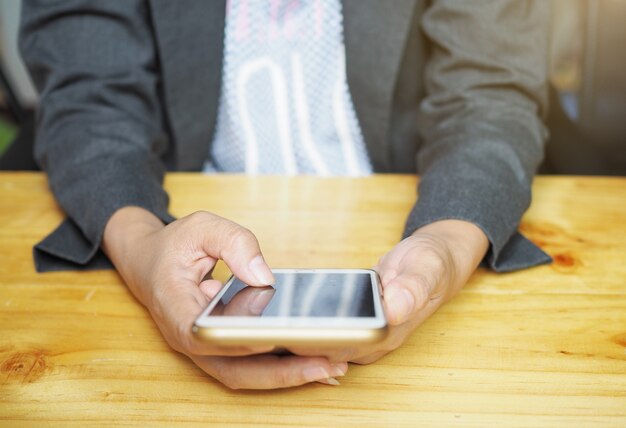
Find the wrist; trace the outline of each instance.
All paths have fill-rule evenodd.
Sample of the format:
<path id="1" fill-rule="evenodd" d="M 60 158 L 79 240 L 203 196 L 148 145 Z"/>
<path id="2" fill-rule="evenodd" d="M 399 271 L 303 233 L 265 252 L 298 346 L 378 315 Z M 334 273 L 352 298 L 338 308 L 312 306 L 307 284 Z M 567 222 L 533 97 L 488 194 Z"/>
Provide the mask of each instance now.
<path id="1" fill-rule="evenodd" d="M 128 269 L 126 265 L 133 263 L 134 255 L 138 254 L 135 249 L 139 245 L 140 249 L 142 240 L 152 233 L 162 229 L 164 225 L 161 220 L 149 211 L 143 208 L 132 206 L 128 206 L 119 209 L 111 216 L 106 225 L 103 234 L 102 245 L 102 249 L 125 280 L 129 279 L 125 273 Z"/>

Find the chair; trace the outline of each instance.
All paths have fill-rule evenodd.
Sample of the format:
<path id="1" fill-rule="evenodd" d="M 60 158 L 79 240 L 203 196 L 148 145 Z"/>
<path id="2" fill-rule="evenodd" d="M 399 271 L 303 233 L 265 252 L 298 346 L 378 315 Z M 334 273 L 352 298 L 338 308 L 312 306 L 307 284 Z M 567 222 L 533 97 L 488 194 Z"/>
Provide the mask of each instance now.
<path id="1" fill-rule="evenodd" d="M 2 63 L 0 61 L 0 84 L 7 103 L 8 112 L 11 117 L 19 126 L 19 131 L 16 137 L 10 144 L 6 150 L 0 157 L 0 170 L 40 170 L 34 159 L 33 153 L 34 143 L 34 113 L 23 108 L 11 85 Z"/>

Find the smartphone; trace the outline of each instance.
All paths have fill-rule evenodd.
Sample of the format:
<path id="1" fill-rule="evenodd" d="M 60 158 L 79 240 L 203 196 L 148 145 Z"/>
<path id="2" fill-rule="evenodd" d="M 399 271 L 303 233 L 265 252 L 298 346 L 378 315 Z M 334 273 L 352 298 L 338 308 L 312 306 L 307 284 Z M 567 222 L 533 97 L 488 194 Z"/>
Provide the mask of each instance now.
<path id="1" fill-rule="evenodd" d="M 193 327 L 193 333 L 205 341 L 218 345 L 273 345 L 278 347 L 295 346 L 338 346 L 371 343 L 383 340 L 387 333 L 387 324 L 382 305 L 382 289 L 377 273 L 367 269 L 274 269 L 273 273 L 276 280 L 274 286 L 258 287 L 248 286 L 235 277 L 231 277 L 196 320 Z"/>

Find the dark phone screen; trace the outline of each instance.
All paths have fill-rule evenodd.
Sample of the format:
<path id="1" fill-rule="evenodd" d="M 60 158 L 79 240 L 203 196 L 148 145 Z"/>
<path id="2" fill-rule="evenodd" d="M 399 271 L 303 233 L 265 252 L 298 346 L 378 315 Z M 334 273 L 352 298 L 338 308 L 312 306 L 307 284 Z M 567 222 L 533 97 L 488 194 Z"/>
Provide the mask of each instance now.
<path id="1" fill-rule="evenodd" d="M 264 287 L 249 287 L 236 278 L 223 296 L 221 300 L 208 316 L 230 316 L 295 317 L 375 317 L 371 277 L 366 273 L 323 273 L 275 273 L 276 285 Z"/>

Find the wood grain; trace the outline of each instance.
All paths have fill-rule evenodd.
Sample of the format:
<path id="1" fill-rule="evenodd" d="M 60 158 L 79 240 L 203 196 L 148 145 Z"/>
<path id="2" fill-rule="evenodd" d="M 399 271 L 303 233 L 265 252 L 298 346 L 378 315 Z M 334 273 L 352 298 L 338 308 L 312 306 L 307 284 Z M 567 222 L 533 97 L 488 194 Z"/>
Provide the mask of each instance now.
<path id="1" fill-rule="evenodd" d="M 521 223 L 522 232 L 556 258 L 553 264 L 502 276 L 480 269 L 460 295 L 424 324 L 403 347 L 371 366 L 352 366 L 339 388 L 316 384 L 288 390 L 261 392 L 229 391 L 205 375 L 187 359 L 169 349 L 148 316 L 113 271 L 36 274 L 31 257 L 32 246 L 60 222 L 62 216 L 41 174 L 1 173 L 0 178 L 0 425 L 78 425 L 82 426 L 198 424 L 276 426 L 422 426 L 439 425 L 478 426 L 626 426 L 626 178 L 539 177 L 535 183 L 533 204 Z M 369 267 L 399 239 L 405 217 L 415 197 L 416 177 L 388 175 L 357 179 L 288 178 L 171 174 L 166 179 L 173 214 L 181 216 L 204 208 L 244 224 L 257 234 L 269 263 L 275 267 Z M 216 275 L 223 280 L 229 272 L 221 265 Z"/>

